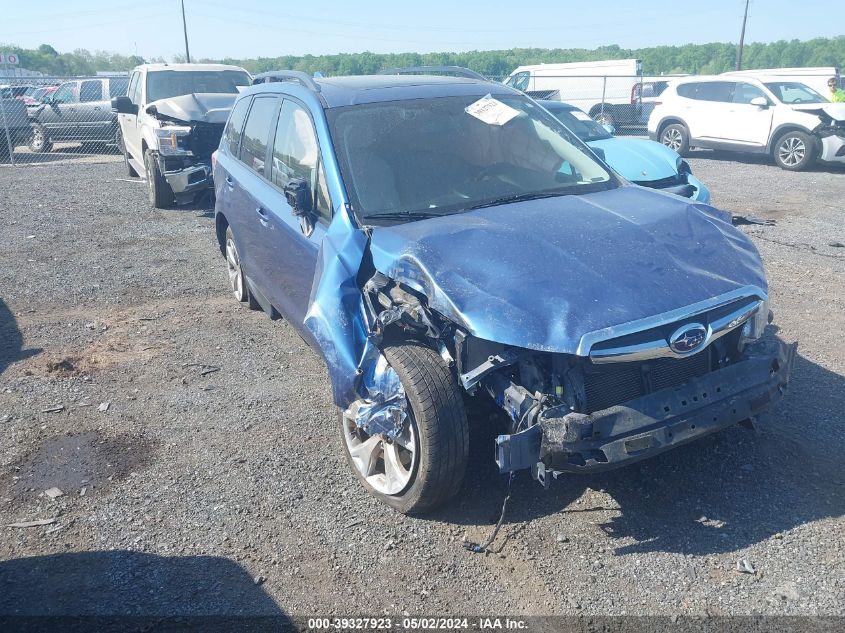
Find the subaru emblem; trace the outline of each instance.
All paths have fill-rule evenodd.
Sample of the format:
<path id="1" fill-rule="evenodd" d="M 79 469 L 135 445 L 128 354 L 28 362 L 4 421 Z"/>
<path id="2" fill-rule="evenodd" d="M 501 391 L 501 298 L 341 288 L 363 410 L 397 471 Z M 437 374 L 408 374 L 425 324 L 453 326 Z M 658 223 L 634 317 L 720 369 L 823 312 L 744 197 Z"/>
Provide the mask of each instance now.
<path id="1" fill-rule="evenodd" d="M 688 354 L 693 352 L 702 347 L 708 338 L 708 329 L 703 325 L 696 323 L 692 323 L 681 327 L 673 333 L 669 339 L 669 345 L 672 350 L 679 354 Z"/>

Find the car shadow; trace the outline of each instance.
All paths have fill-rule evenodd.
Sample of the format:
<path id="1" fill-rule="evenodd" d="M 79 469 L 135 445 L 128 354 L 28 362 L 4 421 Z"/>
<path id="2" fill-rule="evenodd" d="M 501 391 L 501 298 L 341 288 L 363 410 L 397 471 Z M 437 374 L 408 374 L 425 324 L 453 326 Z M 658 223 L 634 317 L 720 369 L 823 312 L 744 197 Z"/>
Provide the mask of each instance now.
<path id="1" fill-rule="evenodd" d="M 2 298 L 0 298 L 0 376 L 10 364 L 16 361 L 31 357 L 39 353 L 43 350 L 39 348 L 24 349 L 23 335 L 19 329 L 15 318 L 8 306 Z"/>
<path id="2" fill-rule="evenodd" d="M 731 152 L 719 150 L 699 149 L 694 149 L 689 152 L 687 158 L 699 160 L 710 160 L 718 162 L 739 162 L 749 164 L 766 165 L 775 168 L 777 167 L 769 154 Z M 815 173 L 823 173 L 840 174 L 845 173 L 845 165 L 841 164 L 825 163 L 817 162 L 810 168 L 805 171 Z"/>
<path id="3" fill-rule="evenodd" d="M 42 630 L 93 631 L 201 630 L 206 631 L 294 631 L 293 623 L 270 595 L 239 564 L 225 558 L 212 556 L 163 556 L 122 550 L 64 553 L 0 561 L 0 629 L 10 631 Z"/>
<path id="4" fill-rule="evenodd" d="M 734 551 L 813 521 L 845 515 L 844 476 L 838 458 L 845 450 L 845 423 L 840 412 L 845 409 L 845 378 L 798 355 L 787 394 L 751 431 L 738 425 L 645 461 L 600 475 L 563 475 L 544 491 L 524 470 L 515 478 L 505 524 L 515 525 L 553 514 L 602 513 L 597 526 L 613 541 L 616 554 L 656 551 L 700 555 Z M 467 477 L 457 500 L 428 518 L 441 522 L 491 526 L 498 520 L 507 480 L 491 462 L 493 431 L 474 435 Z M 589 490 L 603 490 L 606 502 L 590 506 L 575 502 Z M 616 515 L 606 519 L 608 511 Z"/>

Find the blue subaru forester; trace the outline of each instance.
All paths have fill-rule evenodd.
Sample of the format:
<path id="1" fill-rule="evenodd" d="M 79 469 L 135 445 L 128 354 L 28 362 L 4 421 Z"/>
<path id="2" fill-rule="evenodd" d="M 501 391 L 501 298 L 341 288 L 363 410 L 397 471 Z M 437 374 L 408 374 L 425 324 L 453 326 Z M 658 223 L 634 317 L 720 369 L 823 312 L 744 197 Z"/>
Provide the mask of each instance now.
<path id="1" fill-rule="evenodd" d="M 756 415 L 782 394 L 788 380 L 796 349 L 763 332 L 771 318 L 766 280 L 758 252 L 726 212 L 667 193 L 631 185 L 610 170 L 588 147 L 537 103 L 516 90 L 472 76 L 402 74 L 329 78 L 284 71 L 261 75 L 236 100 L 215 157 L 216 229 L 235 299 L 285 319 L 325 358 L 339 412 L 339 433 L 350 467 L 368 491 L 401 513 L 423 512 L 445 502 L 461 488 L 468 455 L 467 408 L 485 397 L 503 410 L 494 454 L 501 473 L 527 469 L 544 485 L 562 473 L 599 471 L 643 459 Z"/>

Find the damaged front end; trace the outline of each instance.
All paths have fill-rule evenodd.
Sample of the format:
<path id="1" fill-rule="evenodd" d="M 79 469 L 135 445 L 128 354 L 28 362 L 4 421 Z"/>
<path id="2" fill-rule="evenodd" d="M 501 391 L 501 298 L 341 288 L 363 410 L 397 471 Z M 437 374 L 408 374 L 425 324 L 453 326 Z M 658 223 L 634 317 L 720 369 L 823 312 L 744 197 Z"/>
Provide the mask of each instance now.
<path id="1" fill-rule="evenodd" d="M 158 127 L 152 129 L 156 141 L 150 147 L 158 147 L 154 154 L 160 171 L 175 195 L 177 202 L 189 202 L 197 194 L 213 188 L 211 156 L 218 146 L 224 129 L 226 118 L 234 100 L 234 96 L 224 95 L 192 95 L 158 100 L 147 107 L 147 113 L 153 117 Z"/>
<path id="2" fill-rule="evenodd" d="M 830 103 L 820 106 L 792 106 L 799 111 L 818 116 L 820 124 L 812 130 L 817 140 L 819 146 L 818 159 L 824 162 L 845 162 L 845 103 Z"/>
<path id="3" fill-rule="evenodd" d="M 787 387 L 798 344 L 787 345 L 777 340 L 761 340 L 741 346 L 741 330 L 687 358 L 660 358 L 600 365 L 588 359 L 545 358 L 545 362 L 552 368 L 549 378 L 526 387 L 513 380 L 523 380 L 521 365 L 512 375 L 486 377 L 482 384 L 511 414 L 511 432 L 496 438 L 496 460 L 502 473 L 531 467 L 534 478 L 547 486 L 550 476 L 568 472 L 593 472 L 611 469 L 648 458 L 759 414 L 780 397 Z M 529 357 L 529 375 L 536 374 L 537 359 Z M 563 380 L 560 376 L 553 367 L 563 368 Z"/>
<path id="4" fill-rule="evenodd" d="M 601 471 L 638 461 L 759 414 L 785 391 L 797 348 L 762 336 L 771 318 L 760 257 L 747 238 L 731 226 L 730 216 L 709 208 L 633 190 L 627 200 L 641 196 L 650 206 L 631 206 L 626 215 L 607 212 L 599 197 L 567 201 L 578 212 L 536 234 L 520 232 L 521 223 L 541 225 L 530 216 L 543 214 L 543 201 L 506 211 L 498 209 L 388 227 L 357 229 L 350 211 L 336 215 L 323 241 L 305 324 L 327 360 L 335 402 L 359 430 L 389 442 L 400 434 L 410 409 L 400 382 L 381 351 L 387 346 L 414 340 L 438 352 L 468 395 L 491 399 L 505 414 L 507 431 L 496 439 L 496 459 L 501 473 L 529 469 L 541 484 L 560 473 Z M 594 241 L 569 241 L 571 235 L 592 234 Z M 518 249 L 509 240 L 518 235 L 522 241 Z"/>

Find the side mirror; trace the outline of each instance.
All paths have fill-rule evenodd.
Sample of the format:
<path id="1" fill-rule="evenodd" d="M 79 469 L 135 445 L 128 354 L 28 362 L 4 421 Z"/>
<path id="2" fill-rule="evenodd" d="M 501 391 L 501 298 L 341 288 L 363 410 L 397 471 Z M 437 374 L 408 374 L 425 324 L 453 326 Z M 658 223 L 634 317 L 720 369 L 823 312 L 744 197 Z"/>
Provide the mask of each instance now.
<path id="1" fill-rule="evenodd" d="M 606 123 L 601 125 L 608 133 L 612 135 L 615 134 L 616 129 L 613 125 Z"/>
<path id="2" fill-rule="evenodd" d="M 302 217 L 308 216 L 311 212 L 312 208 L 310 187 L 306 180 L 299 178 L 292 178 L 284 188 L 284 193 L 288 203 L 292 207 L 292 212 L 295 216 Z"/>
<path id="3" fill-rule="evenodd" d="M 605 153 L 603 149 L 598 147 L 593 147 L 589 148 L 601 159 L 601 161 L 606 163 L 606 157 Z"/>
<path id="4" fill-rule="evenodd" d="M 769 105 L 768 101 L 764 96 L 753 97 L 749 104 L 756 106 L 762 108 L 767 108 Z"/>
<path id="5" fill-rule="evenodd" d="M 113 112 L 124 114 L 137 114 L 138 110 L 138 106 L 132 102 L 128 96 L 116 96 L 111 99 L 111 108 Z"/>

